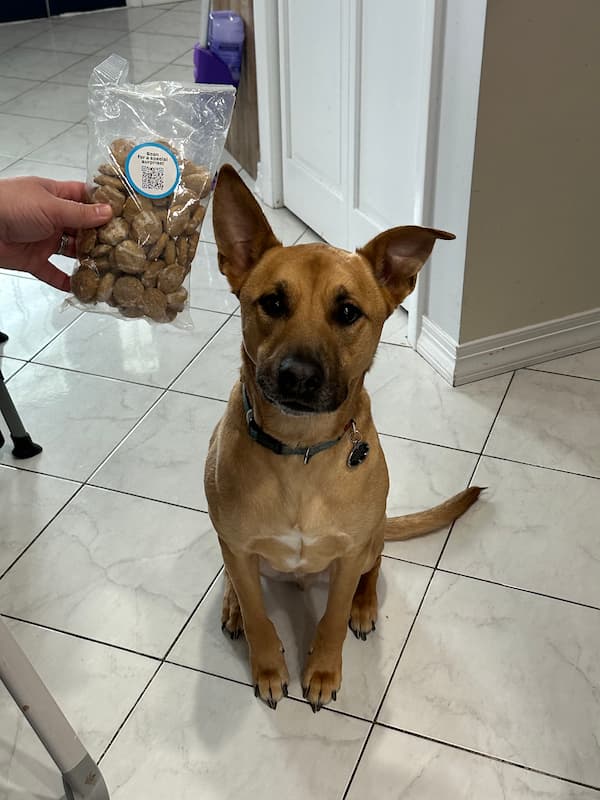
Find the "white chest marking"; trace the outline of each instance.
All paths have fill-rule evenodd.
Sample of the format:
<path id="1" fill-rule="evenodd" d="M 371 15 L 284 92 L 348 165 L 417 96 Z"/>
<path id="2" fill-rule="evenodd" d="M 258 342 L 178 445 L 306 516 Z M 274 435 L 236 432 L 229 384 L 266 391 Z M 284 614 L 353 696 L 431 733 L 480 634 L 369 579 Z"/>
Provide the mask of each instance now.
<path id="1" fill-rule="evenodd" d="M 279 543 L 289 551 L 282 560 L 286 568 L 290 571 L 302 568 L 306 562 L 304 556 L 306 548 L 310 547 L 312 536 L 295 528 L 277 537 Z"/>

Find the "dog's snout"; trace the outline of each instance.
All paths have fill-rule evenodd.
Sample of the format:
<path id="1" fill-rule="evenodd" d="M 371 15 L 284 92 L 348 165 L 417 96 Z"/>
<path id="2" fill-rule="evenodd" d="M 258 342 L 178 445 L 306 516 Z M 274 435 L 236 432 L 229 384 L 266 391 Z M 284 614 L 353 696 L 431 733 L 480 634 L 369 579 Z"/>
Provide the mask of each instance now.
<path id="1" fill-rule="evenodd" d="M 278 384 L 279 390 L 284 397 L 297 398 L 309 398 L 313 396 L 322 388 L 324 380 L 323 368 L 316 360 L 304 357 L 287 356 L 280 363 L 278 374 Z"/>

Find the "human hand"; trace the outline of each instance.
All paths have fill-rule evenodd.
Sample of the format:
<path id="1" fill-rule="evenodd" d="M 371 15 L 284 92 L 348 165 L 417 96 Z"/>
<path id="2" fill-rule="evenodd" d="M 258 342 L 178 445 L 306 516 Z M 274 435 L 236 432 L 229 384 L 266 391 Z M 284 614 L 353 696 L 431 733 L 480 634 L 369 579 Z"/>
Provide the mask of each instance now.
<path id="1" fill-rule="evenodd" d="M 27 272 L 58 289 L 65 291 L 70 291 L 70 277 L 48 261 L 51 254 L 58 253 L 75 257 L 75 234 L 78 229 L 97 227 L 107 222 L 113 216 L 110 205 L 86 203 L 85 183 L 73 181 L 64 182 L 35 177 L 0 178 L 0 266 Z"/>

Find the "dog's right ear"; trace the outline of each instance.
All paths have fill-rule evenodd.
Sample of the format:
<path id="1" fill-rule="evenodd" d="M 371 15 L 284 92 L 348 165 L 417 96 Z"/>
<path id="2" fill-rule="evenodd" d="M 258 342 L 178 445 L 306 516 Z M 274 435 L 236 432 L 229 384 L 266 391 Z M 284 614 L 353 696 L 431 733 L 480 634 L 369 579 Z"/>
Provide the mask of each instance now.
<path id="1" fill-rule="evenodd" d="M 227 278 L 233 292 L 238 294 L 248 274 L 268 249 L 277 246 L 281 246 L 253 195 L 231 165 L 225 164 L 219 172 L 213 200 L 213 224 L 218 253 L 219 269 Z"/>

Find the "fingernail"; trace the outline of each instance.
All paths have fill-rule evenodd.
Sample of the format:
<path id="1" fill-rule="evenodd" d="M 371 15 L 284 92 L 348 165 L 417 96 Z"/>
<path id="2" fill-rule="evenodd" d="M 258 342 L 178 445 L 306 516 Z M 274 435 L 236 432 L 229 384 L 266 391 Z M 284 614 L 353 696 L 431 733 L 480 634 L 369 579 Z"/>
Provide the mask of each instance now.
<path id="1" fill-rule="evenodd" d="M 94 206 L 96 215 L 101 218 L 104 218 L 112 216 L 112 209 L 110 205 L 106 204 L 98 204 Z"/>

